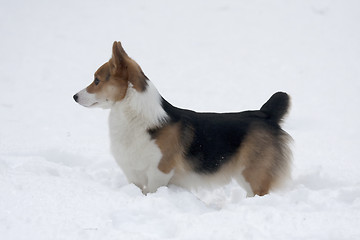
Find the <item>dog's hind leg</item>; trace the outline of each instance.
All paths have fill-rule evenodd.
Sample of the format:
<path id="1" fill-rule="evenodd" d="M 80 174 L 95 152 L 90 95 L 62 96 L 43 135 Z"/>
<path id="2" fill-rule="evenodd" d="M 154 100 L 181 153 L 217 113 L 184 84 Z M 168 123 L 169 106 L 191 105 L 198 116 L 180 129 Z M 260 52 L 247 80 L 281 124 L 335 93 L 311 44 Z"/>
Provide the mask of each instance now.
<path id="1" fill-rule="evenodd" d="M 269 193 L 270 190 L 273 186 L 274 180 L 274 169 L 277 165 L 277 158 L 279 155 L 279 150 L 276 146 L 277 140 L 271 132 L 262 126 L 258 127 L 248 134 L 247 138 L 243 144 L 240 154 L 240 161 L 242 161 L 244 168 L 241 174 L 246 182 L 250 185 L 253 195 L 257 195 L 262 196 Z"/>
<path id="2" fill-rule="evenodd" d="M 247 194 L 246 197 L 251 197 L 255 196 L 252 188 L 249 182 L 247 182 L 247 181 L 241 173 L 239 175 L 238 173 L 235 177 L 236 182 L 245 190 Z"/>
<path id="3" fill-rule="evenodd" d="M 253 196 L 256 195 L 262 196 L 268 194 L 271 188 L 273 182 L 273 178 L 269 172 L 269 170 L 265 168 L 247 168 L 249 169 L 245 169 L 243 173 L 244 179 L 248 182 L 251 187 L 253 194 Z"/>

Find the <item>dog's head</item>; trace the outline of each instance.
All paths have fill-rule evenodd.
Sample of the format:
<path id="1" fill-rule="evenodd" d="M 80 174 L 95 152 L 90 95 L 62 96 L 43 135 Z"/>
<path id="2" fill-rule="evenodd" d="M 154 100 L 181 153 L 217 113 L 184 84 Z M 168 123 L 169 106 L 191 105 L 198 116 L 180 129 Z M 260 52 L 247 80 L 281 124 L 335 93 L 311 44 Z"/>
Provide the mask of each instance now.
<path id="1" fill-rule="evenodd" d="M 142 71 L 139 65 L 134 60 L 130 58 L 124 50 L 120 42 L 114 42 L 112 50 L 112 58 L 98 69 L 95 73 L 93 82 L 87 87 L 73 96 L 74 100 L 83 106 L 88 107 L 93 107 L 110 108 L 114 103 L 122 100 L 126 95 L 128 88 L 134 88 L 136 91 L 141 92 L 145 91 L 147 86 L 147 78 Z"/>

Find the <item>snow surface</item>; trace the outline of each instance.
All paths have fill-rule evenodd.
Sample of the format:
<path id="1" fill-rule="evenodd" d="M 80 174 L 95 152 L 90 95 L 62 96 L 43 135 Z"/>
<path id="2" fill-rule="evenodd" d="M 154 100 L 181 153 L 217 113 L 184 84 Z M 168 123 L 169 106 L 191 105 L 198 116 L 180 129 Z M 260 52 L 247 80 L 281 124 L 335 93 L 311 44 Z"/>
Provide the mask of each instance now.
<path id="1" fill-rule="evenodd" d="M 360 96 L 360 2 L 356 0 L 285 0 L 165 1 L 72 1 L 23 1 L 0 1 L 0 70 L 1 74 L 0 103 L 0 238 L 8 240 L 37 239 L 252 239 L 360 239 L 360 143 L 359 138 Z M 176 106 L 202 111 L 236 111 L 259 108 L 275 91 L 287 91 L 292 97 L 292 110 L 283 127 L 294 137 L 294 155 L 293 180 L 285 190 L 262 197 L 245 198 L 245 192 L 234 183 L 214 191 L 189 192 L 174 186 L 160 188 L 156 193 L 143 196 L 138 188 L 128 183 L 110 154 L 107 123 L 108 111 L 87 109 L 74 103 L 72 95 L 89 84 L 97 67 L 109 59 L 113 40 L 121 40 L 128 54 L 137 61 L 165 98 Z"/>

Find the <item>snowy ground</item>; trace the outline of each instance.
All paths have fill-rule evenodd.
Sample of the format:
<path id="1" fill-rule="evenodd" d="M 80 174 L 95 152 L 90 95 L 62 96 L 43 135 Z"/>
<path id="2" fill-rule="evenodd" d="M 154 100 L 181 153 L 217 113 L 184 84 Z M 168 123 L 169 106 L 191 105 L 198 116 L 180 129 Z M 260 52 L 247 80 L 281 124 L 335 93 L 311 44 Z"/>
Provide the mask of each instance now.
<path id="1" fill-rule="evenodd" d="M 7 240 L 37 239 L 265 239 L 360 239 L 360 149 L 359 145 L 360 89 L 360 1 L 307 0 L 205 1 L 72 1 L 15 1 L 0 2 L 0 150 L 0 237 Z M 72 95 L 90 83 L 94 70 L 110 57 L 113 40 L 121 40 L 129 55 L 137 61 L 165 98 L 175 105 L 200 111 L 236 111 L 259 108 L 275 91 L 282 90 L 291 94 L 293 102 L 292 109 L 284 127 L 294 138 L 293 181 L 287 189 L 263 197 L 245 198 L 243 190 L 234 184 L 212 192 L 206 191 L 192 193 L 174 186 L 160 188 L 157 193 L 145 196 L 134 186 L 127 183 L 124 176 L 110 155 L 107 122 L 108 111 L 85 109 L 73 102 Z"/>

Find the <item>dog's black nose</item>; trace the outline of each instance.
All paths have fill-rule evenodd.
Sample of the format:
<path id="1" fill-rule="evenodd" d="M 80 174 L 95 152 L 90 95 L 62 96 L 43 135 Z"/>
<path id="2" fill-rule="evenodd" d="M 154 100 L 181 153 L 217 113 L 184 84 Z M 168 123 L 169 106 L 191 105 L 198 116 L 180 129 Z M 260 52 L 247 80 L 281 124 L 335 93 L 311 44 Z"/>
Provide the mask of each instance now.
<path id="1" fill-rule="evenodd" d="M 76 93 L 73 97 L 73 98 L 77 103 L 78 96 Z"/>

